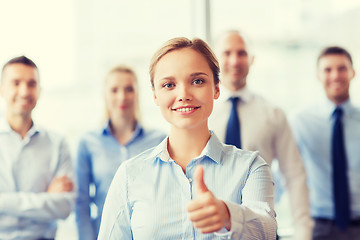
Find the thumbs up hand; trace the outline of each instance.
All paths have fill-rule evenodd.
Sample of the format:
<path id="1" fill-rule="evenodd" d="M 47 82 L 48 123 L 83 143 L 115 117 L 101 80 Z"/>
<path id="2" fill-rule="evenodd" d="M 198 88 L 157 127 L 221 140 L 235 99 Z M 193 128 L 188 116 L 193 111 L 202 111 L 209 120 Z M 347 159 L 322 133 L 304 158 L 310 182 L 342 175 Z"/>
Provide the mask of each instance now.
<path id="1" fill-rule="evenodd" d="M 194 227 L 198 228 L 201 233 L 210 233 L 218 231 L 224 227 L 228 230 L 232 229 L 231 228 L 230 214 L 228 209 L 226 205 L 223 201 L 216 198 L 213 194 L 207 187 L 204 181 L 204 170 L 202 166 L 198 166 L 195 170 L 194 176 L 196 192 L 196 199 L 190 201 L 187 207 L 189 218 L 193 223 Z"/>

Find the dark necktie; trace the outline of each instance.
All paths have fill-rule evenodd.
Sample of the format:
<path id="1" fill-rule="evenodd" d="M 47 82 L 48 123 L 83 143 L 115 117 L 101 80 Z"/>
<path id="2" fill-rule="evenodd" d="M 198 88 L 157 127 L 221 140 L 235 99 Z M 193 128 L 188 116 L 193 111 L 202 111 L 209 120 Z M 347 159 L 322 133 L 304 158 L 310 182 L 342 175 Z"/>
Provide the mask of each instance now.
<path id="1" fill-rule="evenodd" d="M 226 137 L 225 142 L 226 144 L 230 144 L 236 146 L 237 148 L 241 148 L 240 126 L 240 122 L 238 117 L 237 108 L 237 104 L 240 98 L 236 97 L 232 97 L 229 99 L 232 103 L 230 115 L 227 126 L 226 133 Z"/>
<path id="2" fill-rule="evenodd" d="M 338 107 L 333 111 L 334 120 L 332 138 L 332 153 L 333 175 L 333 188 L 335 211 L 335 222 L 340 229 L 346 229 L 349 223 L 350 217 L 350 211 L 349 207 L 350 203 L 349 198 L 349 189 L 347 175 L 347 168 L 345 148 L 344 140 L 343 127 L 342 121 L 343 109 Z"/>

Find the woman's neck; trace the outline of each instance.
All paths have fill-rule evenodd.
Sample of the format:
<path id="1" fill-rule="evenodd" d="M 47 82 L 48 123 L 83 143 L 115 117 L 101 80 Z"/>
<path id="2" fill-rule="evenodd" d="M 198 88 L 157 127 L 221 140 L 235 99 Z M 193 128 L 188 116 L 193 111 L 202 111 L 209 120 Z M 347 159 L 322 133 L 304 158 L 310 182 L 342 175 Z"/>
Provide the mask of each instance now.
<path id="1" fill-rule="evenodd" d="M 171 158 L 181 166 L 184 172 L 188 163 L 193 159 L 199 156 L 205 147 L 211 135 L 207 126 L 201 128 L 191 129 L 182 129 L 172 128 L 169 136 L 168 149 Z"/>
<path id="2" fill-rule="evenodd" d="M 113 135 L 117 140 L 120 144 L 125 145 L 129 142 L 133 135 L 136 125 L 136 120 L 133 118 L 111 118 L 110 121 L 110 127 Z"/>

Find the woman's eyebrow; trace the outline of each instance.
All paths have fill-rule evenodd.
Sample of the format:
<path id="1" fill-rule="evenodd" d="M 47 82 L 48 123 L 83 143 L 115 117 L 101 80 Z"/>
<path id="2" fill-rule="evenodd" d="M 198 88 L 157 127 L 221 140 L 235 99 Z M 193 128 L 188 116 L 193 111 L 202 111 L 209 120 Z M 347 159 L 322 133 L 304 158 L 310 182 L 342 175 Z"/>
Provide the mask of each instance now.
<path id="1" fill-rule="evenodd" d="M 172 76 L 166 76 L 159 79 L 160 80 L 169 80 L 173 81 L 175 78 Z"/>
<path id="2" fill-rule="evenodd" d="M 201 72 L 194 72 L 196 73 L 192 73 L 190 76 L 192 77 L 201 75 L 205 75 L 208 76 L 208 74 Z"/>

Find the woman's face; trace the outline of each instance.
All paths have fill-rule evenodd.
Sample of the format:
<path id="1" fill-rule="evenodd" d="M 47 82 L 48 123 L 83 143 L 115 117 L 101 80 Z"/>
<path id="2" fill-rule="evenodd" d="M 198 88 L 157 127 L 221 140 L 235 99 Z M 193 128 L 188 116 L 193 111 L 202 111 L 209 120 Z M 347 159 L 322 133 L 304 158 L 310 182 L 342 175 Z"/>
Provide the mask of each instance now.
<path id="1" fill-rule="evenodd" d="M 161 111 L 165 119 L 174 127 L 182 129 L 190 129 L 202 126 L 207 128 L 207 121 L 212 111 L 213 105 L 213 100 L 219 98 L 219 89 L 218 85 L 215 86 L 213 74 L 206 60 L 201 54 L 194 50 L 189 48 L 185 48 L 178 50 L 174 50 L 162 57 L 155 67 L 154 76 L 154 96 L 156 104 L 159 105 Z"/>
<path id="2" fill-rule="evenodd" d="M 118 72 L 113 72 L 108 75 L 106 80 L 105 87 L 105 103 L 111 119 L 122 118 L 135 118 L 135 114 L 137 101 L 137 91 L 136 80 L 134 76 L 130 73 Z"/>

